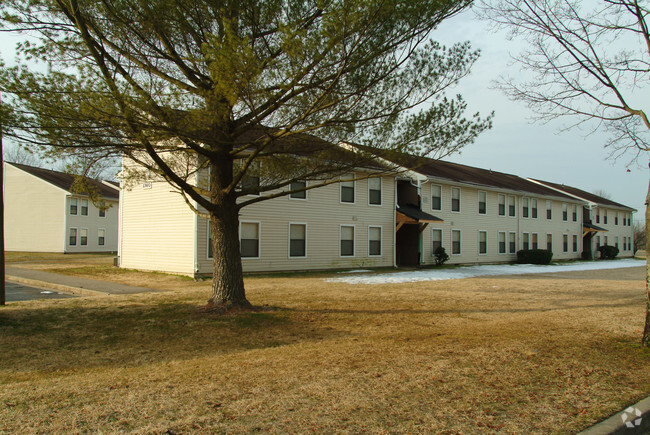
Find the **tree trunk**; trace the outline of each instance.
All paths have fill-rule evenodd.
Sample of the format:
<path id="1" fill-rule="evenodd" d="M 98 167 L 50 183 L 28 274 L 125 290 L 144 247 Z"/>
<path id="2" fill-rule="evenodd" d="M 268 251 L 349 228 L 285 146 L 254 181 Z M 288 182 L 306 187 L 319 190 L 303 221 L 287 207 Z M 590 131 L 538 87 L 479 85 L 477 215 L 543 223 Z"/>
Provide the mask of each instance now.
<path id="1" fill-rule="evenodd" d="M 240 254 L 238 210 L 235 199 L 228 197 L 210 213 L 210 228 L 213 257 L 213 266 L 212 295 L 208 303 L 208 307 L 218 307 L 227 310 L 231 308 L 251 308 L 251 305 L 246 298 L 243 279 L 243 273 Z"/>
<path id="2" fill-rule="evenodd" d="M 646 265 L 645 276 L 646 301 L 645 314 L 645 326 L 643 329 L 643 337 L 641 340 L 641 346 L 646 347 L 650 347 L 650 256 L 648 250 L 650 246 L 648 242 L 650 239 L 650 225 L 647 224 L 650 222 L 650 183 L 648 183 L 648 192 L 645 199 L 645 237 L 646 241 L 645 252 Z"/>

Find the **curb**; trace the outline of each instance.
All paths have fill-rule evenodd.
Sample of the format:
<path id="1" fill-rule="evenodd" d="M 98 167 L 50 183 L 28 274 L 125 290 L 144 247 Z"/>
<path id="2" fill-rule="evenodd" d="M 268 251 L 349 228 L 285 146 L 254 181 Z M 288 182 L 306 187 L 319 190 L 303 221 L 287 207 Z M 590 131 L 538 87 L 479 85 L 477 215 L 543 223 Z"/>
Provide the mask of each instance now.
<path id="1" fill-rule="evenodd" d="M 110 293 L 78 287 L 69 286 L 65 285 L 42 281 L 20 277 L 10 275 L 6 275 L 5 280 L 41 288 L 46 290 L 53 289 L 72 294 L 84 296 L 89 296 L 110 295 Z"/>
<path id="2" fill-rule="evenodd" d="M 646 435 L 650 433 L 650 396 L 630 406 L 607 419 L 578 434 L 579 435 L 602 435 L 606 434 L 625 435 Z M 634 426 L 632 428 L 626 425 L 626 422 Z"/>

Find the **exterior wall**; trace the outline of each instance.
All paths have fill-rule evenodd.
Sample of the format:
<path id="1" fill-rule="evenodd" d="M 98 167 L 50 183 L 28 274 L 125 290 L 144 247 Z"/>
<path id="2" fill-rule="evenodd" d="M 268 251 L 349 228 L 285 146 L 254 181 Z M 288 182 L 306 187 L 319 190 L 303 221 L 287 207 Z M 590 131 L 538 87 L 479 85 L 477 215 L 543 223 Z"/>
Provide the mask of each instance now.
<path id="1" fill-rule="evenodd" d="M 592 223 L 597 226 L 607 230 L 607 232 L 598 232 L 592 241 L 591 251 L 596 251 L 596 238 L 600 236 L 600 244 L 603 245 L 607 244 L 612 246 L 616 246 L 616 241 L 618 237 L 619 257 L 631 257 L 635 254 L 633 245 L 634 239 L 634 235 L 632 223 L 633 221 L 633 213 L 626 209 L 618 209 L 612 207 L 600 206 L 592 209 Z M 624 238 L 628 238 L 632 243 L 624 243 Z M 603 217 L 607 214 L 607 224 Z M 624 225 L 624 217 L 628 224 Z M 600 216 L 597 222 L 596 216 Z M 596 258 L 600 254 L 595 254 Z M 618 213 L 618 222 L 616 217 Z"/>
<path id="2" fill-rule="evenodd" d="M 171 191 L 171 187 L 164 181 L 144 182 L 123 189 L 120 196 L 121 221 L 119 254 L 120 267 L 160 271 L 190 275 L 194 275 L 195 227 L 196 216 L 188 206 L 180 195 Z"/>
<path id="3" fill-rule="evenodd" d="M 118 201 L 112 200 L 106 200 L 105 202 L 108 207 L 105 211 L 105 216 L 100 218 L 99 210 L 87 197 L 66 193 L 63 203 L 65 204 L 65 233 L 63 236 L 66 253 L 97 252 L 116 252 L 118 247 Z M 82 215 L 81 210 L 81 200 L 88 200 L 88 211 L 87 215 Z M 73 198 L 77 200 L 77 214 L 72 214 L 70 208 L 70 202 Z M 70 228 L 76 229 L 76 244 L 72 246 L 70 238 Z M 87 230 L 87 245 L 82 245 L 81 238 L 82 230 Z M 104 245 L 99 245 L 99 229 L 104 230 Z"/>
<path id="4" fill-rule="evenodd" d="M 582 246 L 582 203 L 568 199 L 529 196 L 518 192 L 493 190 L 493 189 L 434 181 L 430 181 L 422 186 L 422 210 L 445 220 L 440 224 L 431 224 L 422 232 L 422 264 L 434 264 L 432 237 L 434 228 L 442 230 L 442 244 L 450 258 L 448 263 L 488 263 L 511 262 L 516 260 L 516 251 L 522 249 L 524 233 L 529 234 L 530 249 L 532 246 L 532 233 L 537 234 L 538 249 L 546 249 L 546 234 L 552 234 L 553 259 L 572 259 L 581 258 Z M 529 217 L 524 219 L 522 211 L 522 198 L 537 199 L 537 219 L 533 217 L 529 206 Z M 433 210 L 431 206 L 431 185 L 442 185 L 441 210 Z M 461 205 L 460 212 L 451 212 L 451 187 L 461 188 Z M 456 255 L 452 253 L 452 230 L 461 230 L 461 255 Z M 479 254 L 479 231 L 487 231 L 487 254 Z M 478 214 L 479 191 L 487 192 L 486 214 Z M 505 217 L 498 214 L 498 194 L 506 195 Z M 506 253 L 499 253 L 499 232 L 506 232 Z M 509 216 L 508 200 L 511 195 L 515 198 L 515 217 Z M 546 217 L 546 199 L 552 200 L 552 217 L 549 221 Z M 509 243 L 510 232 L 515 234 L 515 252 L 510 254 Z M 568 220 L 563 222 L 562 211 L 562 203 L 568 203 Z M 568 237 L 568 253 L 563 250 L 563 237 L 566 233 Z M 577 211 L 576 222 L 572 218 L 572 207 L 575 203 Z M 577 238 L 577 248 L 574 252 L 572 241 L 574 234 Z"/>
<path id="5" fill-rule="evenodd" d="M 5 224 L 5 250 L 11 251 L 64 252 L 65 247 L 65 205 L 66 192 L 9 164 L 4 164 Z"/>
<path id="6" fill-rule="evenodd" d="M 260 230 L 259 258 L 242 258 L 243 269 L 248 272 L 358 268 L 393 266 L 395 204 L 395 182 L 393 177 L 382 177 L 381 205 L 369 205 L 368 180 L 355 181 L 355 203 L 341 203 L 339 183 L 307 191 L 307 199 L 294 199 L 286 196 L 260 202 L 243 208 L 240 215 L 240 222 L 258 222 Z M 208 258 L 208 221 L 201 218 L 198 223 L 198 233 L 197 256 L 199 273 L 212 273 L 212 260 Z M 306 224 L 306 257 L 289 257 L 289 223 Z M 340 256 L 340 237 L 341 225 L 354 225 L 354 257 L 344 257 Z M 381 256 L 370 256 L 368 238 L 369 226 L 381 226 Z"/>

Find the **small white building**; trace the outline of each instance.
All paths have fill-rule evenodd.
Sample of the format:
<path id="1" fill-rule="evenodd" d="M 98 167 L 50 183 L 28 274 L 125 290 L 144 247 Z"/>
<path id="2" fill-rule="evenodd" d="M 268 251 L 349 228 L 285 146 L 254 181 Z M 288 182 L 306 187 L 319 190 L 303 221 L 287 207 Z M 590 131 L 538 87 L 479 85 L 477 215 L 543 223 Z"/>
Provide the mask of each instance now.
<path id="1" fill-rule="evenodd" d="M 118 208 L 119 190 L 112 184 L 90 179 L 90 182 L 101 196 L 101 201 L 94 205 L 88 195 L 73 193 L 71 188 L 75 179 L 73 175 L 51 170 L 8 162 L 4 164 L 5 232 L 5 251 L 78 253 L 87 252 L 116 252 L 118 237 Z"/>

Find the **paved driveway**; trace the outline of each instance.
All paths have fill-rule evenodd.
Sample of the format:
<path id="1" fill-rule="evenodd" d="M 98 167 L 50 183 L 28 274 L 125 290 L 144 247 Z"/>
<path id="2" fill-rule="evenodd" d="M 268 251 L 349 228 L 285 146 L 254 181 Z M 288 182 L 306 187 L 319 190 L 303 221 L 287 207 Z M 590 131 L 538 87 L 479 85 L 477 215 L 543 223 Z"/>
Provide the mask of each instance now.
<path id="1" fill-rule="evenodd" d="M 73 296 L 55 291 L 46 290 L 39 288 L 32 287 L 17 283 L 6 281 L 5 283 L 6 297 L 6 301 L 9 302 L 45 299 L 52 299 L 69 298 Z"/>

